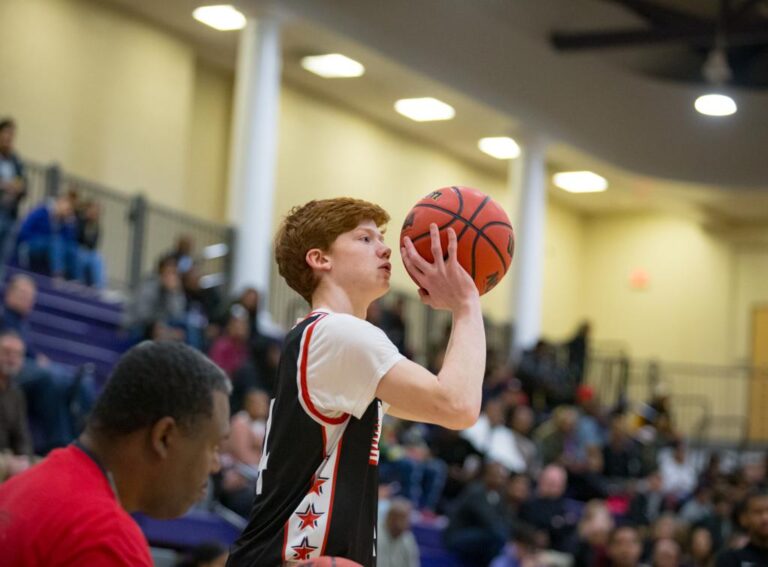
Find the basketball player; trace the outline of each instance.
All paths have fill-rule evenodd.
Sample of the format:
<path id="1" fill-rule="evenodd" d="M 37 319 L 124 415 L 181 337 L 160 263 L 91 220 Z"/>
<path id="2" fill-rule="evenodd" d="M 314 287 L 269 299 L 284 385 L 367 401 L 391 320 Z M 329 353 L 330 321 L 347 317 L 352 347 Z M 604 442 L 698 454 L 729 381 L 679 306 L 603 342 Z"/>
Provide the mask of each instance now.
<path id="1" fill-rule="evenodd" d="M 376 534 L 379 444 L 382 414 L 459 429 L 472 425 L 478 418 L 485 361 L 485 337 L 478 292 L 471 278 L 457 262 L 457 237 L 451 230 L 445 260 L 436 225 L 430 226 L 434 264 L 420 257 L 409 240 L 401 251 L 406 266 L 419 283 L 421 300 L 432 308 L 448 310 L 453 314 L 453 327 L 443 367 L 437 376 L 403 357 L 383 332 L 364 320 L 369 305 L 389 290 L 391 249 L 385 244 L 381 230 L 390 216 L 377 205 L 349 198 L 312 201 L 291 211 L 276 236 L 276 260 L 286 282 L 309 302 L 313 311 L 288 333 L 279 369 L 275 397 L 271 402 L 264 452 L 249 524 L 232 548 L 228 567 L 272 566 L 322 556 L 344 557 L 368 567 L 376 565 Z"/>

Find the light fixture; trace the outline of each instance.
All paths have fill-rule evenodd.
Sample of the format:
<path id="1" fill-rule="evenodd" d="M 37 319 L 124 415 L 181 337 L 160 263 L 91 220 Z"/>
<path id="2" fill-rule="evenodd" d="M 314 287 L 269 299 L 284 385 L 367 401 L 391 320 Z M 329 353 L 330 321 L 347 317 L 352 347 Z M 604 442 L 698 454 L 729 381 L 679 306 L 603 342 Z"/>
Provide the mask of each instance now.
<path id="1" fill-rule="evenodd" d="M 730 96 L 719 94 L 707 94 L 697 98 L 694 105 L 696 110 L 700 113 L 710 116 L 728 116 L 734 114 L 737 110 L 737 106 L 734 100 Z"/>
<path id="2" fill-rule="evenodd" d="M 424 98 L 401 99 L 395 103 L 395 108 L 397 112 L 417 122 L 447 120 L 452 119 L 455 115 L 455 111 L 453 107 L 437 99 L 430 97 L 422 97 Z"/>
<path id="3" fill-rule="evenodd" d="M 364 66 L 357 61 L 338 53 L 331 53 L 331 54 L 308 56 L 302 58 L 301 65 L 304 69 L 315 74 L 325 78 L 345 78 L 358 77 L 363 75 L 365 71 Z"/>
<path id="4" fill-rule="evenodd" d="M 582 193 L 601 192 L 606 190 L 608 186 L 607 180 L 601 176 L 589 171 L 572 171 L 570 172 L 562 172 L 556 173 L 553 177 L 553 181 L 556 186 L 566 191 L 574 193 Z"/>
<path id="5" fill-rule="evenodd" d="M 481 151 L 497 159 L 505 160 L 506 159 L 513 159 L 519 157 L 521 151 L 519 146 L 515 140 L 509 137 L 486 137 L 479 140 L 478 146 Z"/>
<path id="6" fill-rule="evenodd" d="M 244 28 L 246 24 L 246 19 L 244 15 L 232 5 L 212 5 L 197 7 L 193 12 L 193 17 L 202 23 L 220 31 L 225 31 L 238 30 Z"/>

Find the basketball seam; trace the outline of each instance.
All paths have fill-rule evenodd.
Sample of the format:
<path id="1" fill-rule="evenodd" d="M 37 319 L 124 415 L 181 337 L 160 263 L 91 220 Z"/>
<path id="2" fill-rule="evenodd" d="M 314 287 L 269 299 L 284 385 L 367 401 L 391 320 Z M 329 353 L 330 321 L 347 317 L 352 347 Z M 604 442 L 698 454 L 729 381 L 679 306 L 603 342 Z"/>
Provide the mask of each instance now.
<path id="1" fill-rule="evenodd" d="M 449 226 L 457 220 L 464 222 L 467 226 L 475 229 L 478 237 L 482 237 L 495 251 L 502 263 L 506 273 L 507 266 L 502 254 L 492 240 L 482 232 L 485 227 L 494 224 L 498 224 L 512 228 L 509 224 L 498 221 L 493 221 L 480 228 L 469 222 L 469 220 L 462 217 L 456 213 L 440 206 L 424 203 L 418 203 L 413 208 L 423 207 L 438 210 L 454 217 L 449 223 L 440 228 L 440 230 Z M 422 238 L 429 236 L 429 231 L 411 239 L 413 243 Z M 460 240 L 457 235 L 457 242 Z M 474 261 L 474 252 L 473 254 L 473 263 Z M 474 242 L 473 249 L 474 251 Z"/>
<path id="2" fill-rule="evenodd" d="M 457 187 L 451 187 L 458 197 L 459 203 L 458 211 L 454 214 L 454 218 L 451 219 L 446 225 L 438 226 L 438 230 L 443 230 L 449 227 L 458 219 L 465 220 L 460 216 L 463 211 L 464 204 L 463 200 L 463 196 Z M 414 243 L 430 234 L 428 230 L 427 232 L 417 236 L 411 239 Z M 432 208 L 433 207 L 426 204 L 422 205 Z M 419 203 L 414 208 L 421 206 Z M 441 208 L 440 210 L 445 210 Z"/>

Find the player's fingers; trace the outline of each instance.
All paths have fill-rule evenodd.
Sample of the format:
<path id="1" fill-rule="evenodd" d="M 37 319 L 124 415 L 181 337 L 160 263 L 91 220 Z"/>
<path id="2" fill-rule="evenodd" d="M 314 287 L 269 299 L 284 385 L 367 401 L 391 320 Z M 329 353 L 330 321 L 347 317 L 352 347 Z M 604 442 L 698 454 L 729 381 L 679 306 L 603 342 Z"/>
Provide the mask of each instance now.
<path id="1" fill-rule="evenodd" d="M 436 223 L 431 223 L 430 227 L 431 249 L 433 257 L 433 265 L 440 266 L 444 263 L 443 258 L 443 252 L 440 237 L 440 233 Z"/>
<path id="2" fill-rule="evenodd" d="M 409 237 L 405 237 L 404 241 L 405 253 L 403 257 L 408 258 L 414 267 L 416 267 L 419 271 L 424 272 L 427 270 L 430 265 L 418 252 Z"/>
<path id="3" fill-rule="evenodd" d="M 406 247 L 401 247 L 401 255 L 405 266 L 407 271 L 415 277 L 423 275 L 423 272 L 419 268 L 415 266 L 408 253 Z"/>
<path id="4" fill-rule="evenodd" d="M 447 248 L 448 256 L 448 261 L 451 262 L 457 261 L 457 237 L 455 232 L 453 228 L 447 228 L 448 244 Z"/>

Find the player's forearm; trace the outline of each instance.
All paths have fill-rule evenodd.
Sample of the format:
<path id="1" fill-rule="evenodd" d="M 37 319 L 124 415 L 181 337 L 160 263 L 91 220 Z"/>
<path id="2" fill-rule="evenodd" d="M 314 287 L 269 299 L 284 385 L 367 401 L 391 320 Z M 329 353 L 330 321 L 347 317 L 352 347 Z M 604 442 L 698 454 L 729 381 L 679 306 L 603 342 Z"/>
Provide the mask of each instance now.
<path id="1" fill-rule="evenodd" d="M 452 331 L 443 366 L 438 375 L 439 382 L 445 393 L 445 397 L 451 408 L 465 417 L 468 428 L 475 422 L 480 411 L 483 378 L 485 370 L 486 346 L 485 333 L 479 301 L 473 301 L 463 308 L 454 312 Z"/>

